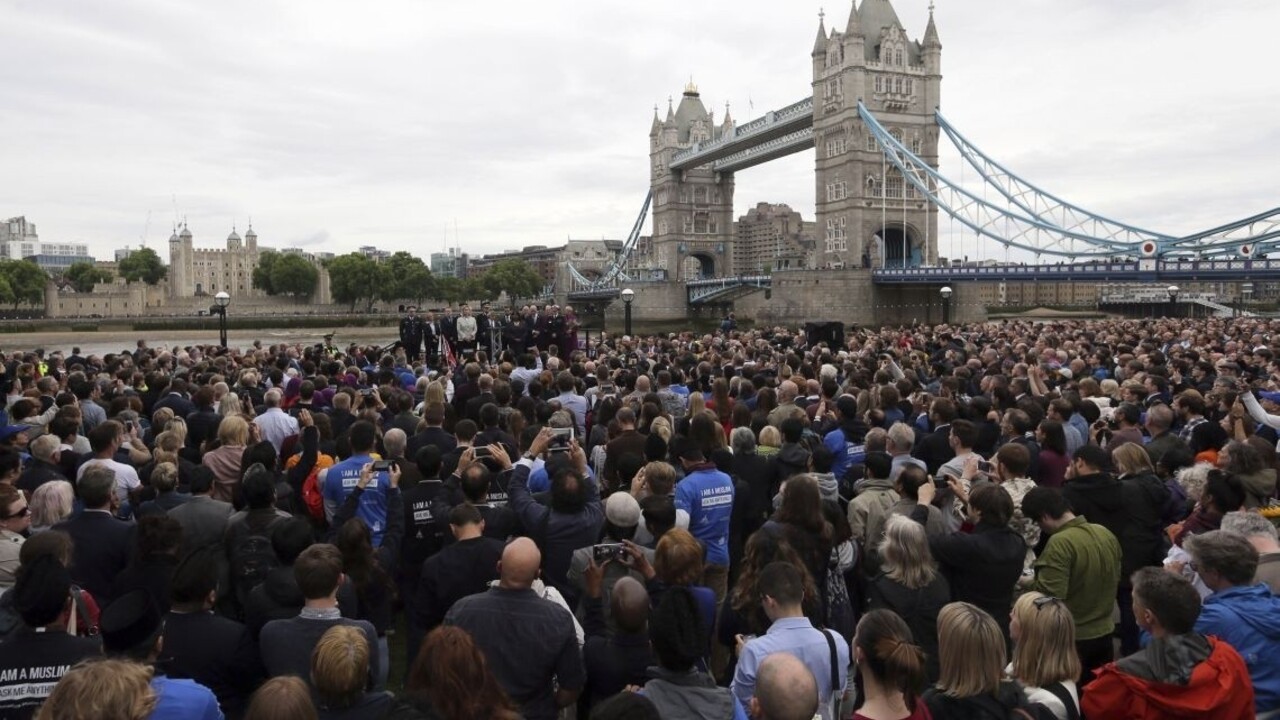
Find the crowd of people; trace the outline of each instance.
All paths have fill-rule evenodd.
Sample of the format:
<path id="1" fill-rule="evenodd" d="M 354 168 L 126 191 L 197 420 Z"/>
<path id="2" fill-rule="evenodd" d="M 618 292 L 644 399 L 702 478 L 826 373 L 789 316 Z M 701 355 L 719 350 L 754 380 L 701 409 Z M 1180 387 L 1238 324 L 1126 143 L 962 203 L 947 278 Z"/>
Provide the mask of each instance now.
<path id="1" fill-rule="evenodd" d="M 0 355 L 0 386 L 7 390 L 0 444 L 0 717 L 75 720 L 93 718 L 395 718 L 954 719 L 1266 718 L 1280 716 L 1280 550 L 1274 520 L 1280 441 L 1280 322 L 1266 319 L 1088 320 L 854 329 L 822 340 L 780 327 L 601 338 L 581 348 L 557 308 L 514 311 L 527 335 L 494 333 L 464 306 L 457 317 L 409 314 L 394 344 L 148 347 L 97 356 L 39 350 Z"/>

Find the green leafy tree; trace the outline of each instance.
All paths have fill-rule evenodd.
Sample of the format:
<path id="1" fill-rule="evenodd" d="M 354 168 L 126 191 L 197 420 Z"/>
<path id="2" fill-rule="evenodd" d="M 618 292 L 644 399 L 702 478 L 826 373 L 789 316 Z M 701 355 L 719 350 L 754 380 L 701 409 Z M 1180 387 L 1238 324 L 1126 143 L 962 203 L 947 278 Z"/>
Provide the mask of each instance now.
<path id="1" fill-rule="evenodd" d="M 315 266 L 300 255 L 289 254 L 281 256 L 272 263 L 270 279 L 271 294 L 291 295 L 301 297 L 307 297 L 314 293 L 319 276 L 318 271 Z"/>
<path id="2" fill-rule="evenodd" d="M 465 279 L 462 284 L 462 296 L 458 301 L 483 300 L 491 300 L 497 297 L 498 293 L 492 290 L 491 285 L 487 284 L 483 277 Z"/>
<path id="3" fill-rule="evenodd" d="M 84 293 L 91 292 L 95 284 L 110 281 L 112 277 L 110 272 L 97 268 L 93 263 L 81 261 L 72 264 L 64 273 L 65 280 L 70 283 L 77 292 Z"/>
<path id="4" fill-rule="evenodd" d="M 330 289 L 335 301 L 349 305 L 354 312 L 357 303 L 363 300 L 367 302 L 367 309 L 371 309 L 378 295 L 378 282 L 383 274 L 377 263 L 361 254 L 353 252 L 333 259 L 327 265 L 330 276 Z"/>
<path id="5" fill-rule="evenodd" d="M 129 282 L 143 281 L 149 285 L 155 285 L 165 278 L 167 273 L 167 268 L 153 249 L 149 248 L 139 248 L 118 263 L 119 274 Z"/>
<path id="6" fill-rule="evenodd" d="M 268 250 L 260 253 L 257 265 L 252 273 L 252 284 L 255 289 L 259 289 L 270 295 L 276 294 L 272 285 L 272 272 L 277 261 L 283 256 L 274 250 Z"/>
<path id="7" fill-rule="evenodd" d="M 435 279 L 435 290 L 434 294 L 437 299 L 450 303 L 454 303 L 460 301 L 464 293 L 463 281 L 458 278 L 451 276 L 443 276 Z"/>
<path id="8" fill-rule="evenodd" d="M 486 290 L 488 299 L 496 298 L 504 290 L 510 298 L 527 298 L 536 296 L 542 291 L 544 284 L 542 277 L 526 263 L 516 259 L 508 259 L 497 262 L 482 275 L 480 280 Z"/>
<path id="9" fill-rule="evenodd" d="M 45 272 L 34 262 L 29 260 L 5 260 L 0 262 L 0 274 L 7 282 L 11 292 L 5 301 L 12 303 L 15 309 L 21 304 L 39 305 L 43 302 L 45 286 L 49 279 Z"/>
<path id="10" fill-rule="evenodd" d="M 399 299 L 411 299 L 419 303 L 433 294 L 433 278 L 429 269 L 421 259 L 407 252 L 402 251 L 395 253 L 379 266 L 387 276 L 379 289 L 379 298 L 385 301 L 391 301 Z"/>
<path id="11" fill-rule="evenodd" d="M 0 274 L 0 304 L 8 304 L 14 302 L 14 292 L 7 278 Z"/>

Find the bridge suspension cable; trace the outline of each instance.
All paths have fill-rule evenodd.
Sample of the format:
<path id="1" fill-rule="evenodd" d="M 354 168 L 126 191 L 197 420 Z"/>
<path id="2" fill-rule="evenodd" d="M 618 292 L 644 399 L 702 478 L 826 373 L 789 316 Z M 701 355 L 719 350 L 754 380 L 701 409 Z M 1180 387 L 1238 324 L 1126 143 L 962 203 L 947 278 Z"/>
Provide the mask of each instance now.
<path id="1" fill-rule="evenodd" d="M 634 223 L 633 227 L 616 259 L 612 261 L 602 274 L 594 280 L 587 278 L 570 261 L 567 265 L 574 291 L 596 291 L 613 287 L 620 281 L 630 280 L 626 273 L 625 269 L 638 244 L 653 198 L 653 192 L 651 188 L 646 195 L 641 210 Z"/>
<path id="2" fill-rule="evenodd" d="M 1137 243 L 1095 237 L 1085 233 L 1069 230 L 1005 209 L 985 200 L 943 176 L 889 133 L 863 103 L 858 102 L 859 115 L 878 142 L 887 160 L 926 198 L 932 201 L 977 234 L 1005 245 L 1033 252 L 1063 257 L 1110 257 L 1120 254 L 1138 254 L 1140 249 Z M 1070 247 L 1073 239 L 1083 242 L 1089 250 L 1083 251 Z M 998 228 L 1007 221 L 1011 232 L 1001 232 Z"/>

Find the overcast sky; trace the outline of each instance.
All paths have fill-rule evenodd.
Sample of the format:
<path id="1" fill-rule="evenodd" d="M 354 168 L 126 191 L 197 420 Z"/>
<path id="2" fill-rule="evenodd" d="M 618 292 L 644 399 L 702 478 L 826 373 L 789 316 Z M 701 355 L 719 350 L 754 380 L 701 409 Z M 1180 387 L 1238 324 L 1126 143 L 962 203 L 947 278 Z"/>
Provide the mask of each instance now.
<path id="1" fill-rule="evenodd" d="M 187 217 L 198 246 L 219 246 L 234 224 L 242 234 L 251 216 L 262 245 L 344 252 L 366 244 L 425 255 L 458 238 L 466 252 L 481 253 L 579 238 L 625 238 L 648 188 L 647 136 L 654 109 L 693 77 L 719 120 L 728 100 L 739 123 L 810 93 L 812 47 L 820 3 L 770 0 L 609 2 L 566 1 L 469 3 L 375 0 L 365 3 L 329 1 L 0 0 L 0 218 L 25 214 L 47 241 L 84 241 L 100 258 L 143 237 L 163 252 L 175 218 Z M 943 49 L 943 110 L 970 139 L 1027 178 L 1079 204 L 1132 223 L 1179 235 L 1280 204 L 1280 93 L 1272 35 L 1280 25 L 1280 3 L 1269 0 L 1000 0 L 939 0 L 936 13 Z M 759 201 L 786 202 L 813 218 L 813 151 L 740 173 L 735 200 L 739 214 Z M 896 10 L 913 39 L 925 31 L 928 0 L 896 0 Z M 849 5 L 828 4 L 827 26 L 845 27 Z M 955 157 L 943 155 L 943 174 L 959 174 Z"/>

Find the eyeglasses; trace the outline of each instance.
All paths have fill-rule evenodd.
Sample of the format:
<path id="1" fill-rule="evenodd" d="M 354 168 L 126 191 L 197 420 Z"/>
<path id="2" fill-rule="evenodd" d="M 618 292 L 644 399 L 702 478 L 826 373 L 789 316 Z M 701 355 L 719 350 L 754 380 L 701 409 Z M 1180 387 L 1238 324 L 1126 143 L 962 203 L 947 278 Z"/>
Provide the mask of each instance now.
<path id="1" fill-rule="evenodd" d="M 24 505 L 23 507 L 14 513 L 10 514 L 0 515 L 0 520 L 7 520 L 25 517 L 29 515 L 31 511 L 30 506 Z"/>
<path id="2" fill-rule="evenodd" d="M 1064 601 L 1058 598 L 1051 596 L 1043 596 L 1035 599 L 1033 602 L 1034 607 L 1038 610 L 1042 609 L 1043 607 L 1052 603 L 1064 603 Z"/>

